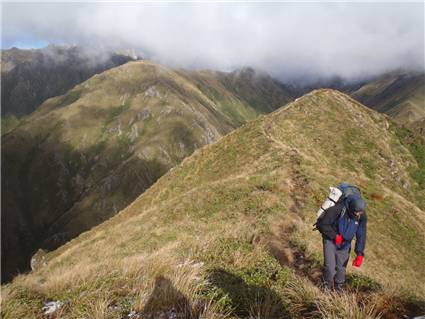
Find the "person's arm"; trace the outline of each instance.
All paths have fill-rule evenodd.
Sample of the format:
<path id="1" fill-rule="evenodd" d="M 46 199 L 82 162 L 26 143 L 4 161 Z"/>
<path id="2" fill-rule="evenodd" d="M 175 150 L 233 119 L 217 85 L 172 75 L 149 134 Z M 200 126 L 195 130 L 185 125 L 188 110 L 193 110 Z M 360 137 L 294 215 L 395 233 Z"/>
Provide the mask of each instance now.
<path id="1" fill-rule="evenodd" d="M 359 226 L 356 233 L 356 237 L 355 252 L 357 256 L 353 261 L 352 265 L 356 267 L 360 267 L 362 264 L 364 256 L 364 251 L 366 242 L 367 222 L 367 217 L 365 212 L 361 217 L 359 221 Z"/>
<path id="2" fill-rule="evenodd" d="M 335 221 L 338 217 L 341 209 L 341 204 L 336 205 L 329 208 L 325 211 L 323 212 L 323 216 L 317 223 L 317 228 L 324 236 L 325 237 L 331 240 L 335 240 L 337 234 L 334 229 L 333 225 Z"/>
<path id="3" fill-rule="evenodd" d="M 359 226 L 356 233 L 356 238 L 355 251 L 356 255 L 360 256 L 364 256 L 365 244 L 366 244 L 367 224 L 367 216 L 365 212 L 360 218 L 359 222 Z"/>

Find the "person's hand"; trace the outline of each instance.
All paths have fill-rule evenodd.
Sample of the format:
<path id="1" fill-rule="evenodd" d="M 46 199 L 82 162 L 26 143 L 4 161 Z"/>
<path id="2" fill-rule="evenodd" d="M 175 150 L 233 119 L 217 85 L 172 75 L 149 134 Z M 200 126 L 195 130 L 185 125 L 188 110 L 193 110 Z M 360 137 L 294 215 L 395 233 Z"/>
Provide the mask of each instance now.
<path id="1" fill-rule="evenodd" d="M 341 234 L 338 234 L 335 238 L 335 244 L 338 245 L 342 244 L 343 240 L 343 238 Z"/>
<path id="2" fill-rule="evenodd" d="M 353 260 L 352 266 L 353 265 L 355 267 L 360 267 L 361 265 L 363 260 L 363 256 L 359 255 Z"/>

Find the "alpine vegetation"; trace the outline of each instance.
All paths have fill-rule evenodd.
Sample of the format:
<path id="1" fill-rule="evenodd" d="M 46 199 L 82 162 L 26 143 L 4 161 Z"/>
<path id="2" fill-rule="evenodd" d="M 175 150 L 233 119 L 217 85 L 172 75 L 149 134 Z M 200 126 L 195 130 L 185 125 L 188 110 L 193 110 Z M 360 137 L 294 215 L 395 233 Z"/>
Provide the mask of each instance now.
<path id="1" fill-rule="evenodd" d="M 74 87 L 65 94 L 48 99 L 31 114 L 21 120 L 17 127 L 2 136 L 2 280 L 9 280 L 19 271 L 29 270 L 31 256 L 39 249 L 53 249 L 112 216 L 129 204 L 166 172 L 199 147 L 216 141 L 228 132 L 261 114 L 268 113 L 291 100 L 293 96 L 290 90 L 266 74 L 248 68 L 229 73 L 206 71 L 199 72 L 169 69 L 148 60 L 130 62 L 96 75 Z"/>
<path id="2" fill-rule="evenodd" d="M 425 222 L 423 190 L 411 172 L 420 165 L 389 118 L 369 109 L 337 90 L 315 90 L 269 114 L 250 121 L 211 144 L 201 147 L 162 177 L 118 214 L 46 255 L 44 265 L 28 274 L 21 274 L 2 288 L 2 314 L 4 318 L 43 317 L 42 308 L 49 300 L 63 304 L 57 311 L 58 317 L 71 318 L 176 317 L 183 318 L 387 318 L 418 315 L 425 312 L 424 288 L 417 280 L 424 277 L 424 228 Z M 362 267 L 347 266 L 346 280 L 343 292 L 329 292 L 321 288 L 322 243 L 320 233 L 311 230 L 317 218 L 316 212 L 328 194 L 329 186 L 337 186 L 341 180 L 360 187 L 362 197 L 367 204 L 368 234 Z"/>

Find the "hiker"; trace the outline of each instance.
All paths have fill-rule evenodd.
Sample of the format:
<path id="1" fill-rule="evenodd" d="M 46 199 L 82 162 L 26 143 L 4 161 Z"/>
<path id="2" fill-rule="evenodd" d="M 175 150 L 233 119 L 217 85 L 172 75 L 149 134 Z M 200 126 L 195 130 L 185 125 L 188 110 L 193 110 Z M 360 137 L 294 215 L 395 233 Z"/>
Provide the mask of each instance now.
<path id="1" fill-rule="evenodd" d="M 324 266 L 323 272 L 324 288 L 328 290 L 333 288 L 338 291 L 342 291 L 344 286 L 346 274 L 346 267 L 348 262 L 351 249 L 351 241 L 356 236 L 355 251 L 357 256 L 351 264 L 355 267 L 360 267 L 363 261 L 366 238 L 366 234 L 367 218 L 365 210 L 366 204 L 360 195 L 360 191 L 355 187 L 347 184 L 340 184 L 344 187 L 349 186 L 356 190 L 355 192 L 348 192 L 347 196 L 344 192 L 342 198 L 329 208 L 325 209 L 317 221 L 316 226 L 321 233 L 323 238 Z"/>

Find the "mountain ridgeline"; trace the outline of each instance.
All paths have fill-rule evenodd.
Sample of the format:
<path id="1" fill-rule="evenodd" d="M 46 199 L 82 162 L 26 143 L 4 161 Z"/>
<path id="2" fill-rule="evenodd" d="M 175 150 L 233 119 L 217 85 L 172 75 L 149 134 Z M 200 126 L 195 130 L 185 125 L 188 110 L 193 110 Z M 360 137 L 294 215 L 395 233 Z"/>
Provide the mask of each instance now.
<path id="1" fill-rule="evenodd" d="M 16 119 L 31 113 L 43 102 L 48 98 L 64 94 L 74 86 L 94 75 L 137 58 L 133 55 L 123 53 L 103 52 L 87 52 L 84 48 L 76 46 L 60 46 L 50 45 L 45 48 L 26 50 L 15 48 L 2 50 L 1 71 L 2 88 L 1 93 L 1 113 L 4 124 L 2 129 L 3 133 L 10 122 L 16 122 Z"/>
<path id="2" fill-rule="evenodd" d="M 269 114 L 250 121 L 212 144 L 203 146 L 155 182 L 152 186 L 118 214 L 67 243 L 46 256 L 45 265 L 30 273 L 16 277 L 12 283 L 4 287 L 2 314 L 5 318 L 27 317 L 42 318 L 39 308 L 42 300 L 61 300 L 67 304 L 61 314 L 67 317 L 94 317 L 121 318 L 131 312 L 150 314 L 172 309 L 191 318 L 283 318 L 395 318 L 423 313 L 425 289 L 417 279 L 425 277 L 425 237 L 425 196 L 420 177 L 412 173 L 423 165 L 417 155 L 406 145 L 399 127 L 386 116 L 369 109 L 342 93 L 332 90 L 316 90 Z M 364 266 L 358 270 L 349 270 L 346 294 L 339 295 L 324 293 L 318 288 L 322 247 L 319 233 L 311 231 L 316 209 L 326 195 L 329 185 L 336 185 L 341 180 L 359 185 L 368 205 L 368 236 Z M 102 99 L 100 95 L 92 100 L 82 98 L 71 114 L 62 114 L 70 105 L 42 114 L 65 97 L 46 102 L 37 115 L 47 123 L 54 123 L 52 115 L 70 120 L 90 102 Z M 148 84 L 142 91 L 137 81 L 132 82 L 146 102 L 166 95 L 171 100 L 173 90 L 163 91 L 163 81 Z M 88 169 L 92 180 L 103 175 L 97 166 L 108 161 L 112 148 L 97 159 Z M 175 75 L 172 71 L 160 69 L 145 62 L 137 62 L 109 71 L 126 73 L 127 68 L 146 68 Z M 71 135 L 59 135 L 75 147 L 96 139 L 84 137 Z M 54 124 L 40 137 L 39 149 L 57 134 Z M 121 123 L 122 137 L 127 119 L 108 124 L 105 132 Z M 119 190 L 113 185 L 103 194 L 113 198 Z M 198 107 L 208 109 L 203 117 L 212 116 L 207 99 Z M 168 108 L 154 103 L 148 110 L 160 112 Z M 193 85 L 190 92 L 202 101 L 200 90 Z M 125 174 L 120 174 L 121 188 L 129 184 Z M 231 129 L 230 118 L 227 125 L 215 128 L 219 132 Z M 107 88 L 118 90 L 118 83 L 126 84 L 123 78 Z M 70 122 L 56 127 L 72 129 L 74 124 Z M 89 113 L 84 113 L 79 122 L 90 119 Z M 118 168 L 108 168 L 108 175 L 114 175 Z M 101 206 L 101 197 L 93 197 L 93 202 Z M 218 105 L 214 110 L 228 118 Z M 90 188 L 82 193 L 84 198 L 90 196 Z M 127 110 L 134 108 L 137 101 L 133 100 Z M 141 172 L 132 168 L 130 176 Z M 65 163 L 79 161 L 72 157 Z M 28 126 L 24 134 L 33 133 Z M 189 146 L 182 140 L 183 150 Z M 94 125 L 93 132 L 101 136 Z M 163 151 L 172 154 L 164 145 Z M 86 215 L 98 206 L 93 205 Z M 177 91 L 182 99 L 184 91 Z"/>
<path id="3" fill-rule="evenodd" d="M 296 94 L 301 95 L 314 89 L 323 88 L 330 88 L 338 90 L 345 93 L 366 106 L 374 110 L 388 115 L 400 124 L 418 131 L 421 135 L 425 136 L 425 127 L 423 123 L 425 119 L 425 75 L 424 71 L 416 71 L 399 70 L 388 72 L 375 76 L 360 80 L 353 80 L 337 77 L 319 80 L 309 85 L 304 86 L 296 85 Z"/>
<path id="4" fill-rule="evenodd" d="M 29 270 L 31 256 L 38 248 L 53 249 L 112 216 L 130 203 L 150 186 L 161 176 L 199 147 L 212 143 L 242 124 L 287 103 L 294 98 L 290 91 L 267 75 L 250 69 L 244 69 L 231 73 L 206 71 L 198 72 L 168 69 L 147 61 L 133 61 L 96 75 L 72 88 L 66 94 L 48 99 L 32 113 L 21 120 L 17 127 L 2 137 L 2 280 L 8 280 L 19 271 Z"/>
<path id="5" fill-rule="evenodd" d="M 398 71 L 385 74 L 370 80 L 350 94 L 355 99 L 377 111 L 388 114 L 399 123 L 415 126 L 425 119 L 425 72 L 406 72 Z"/>

